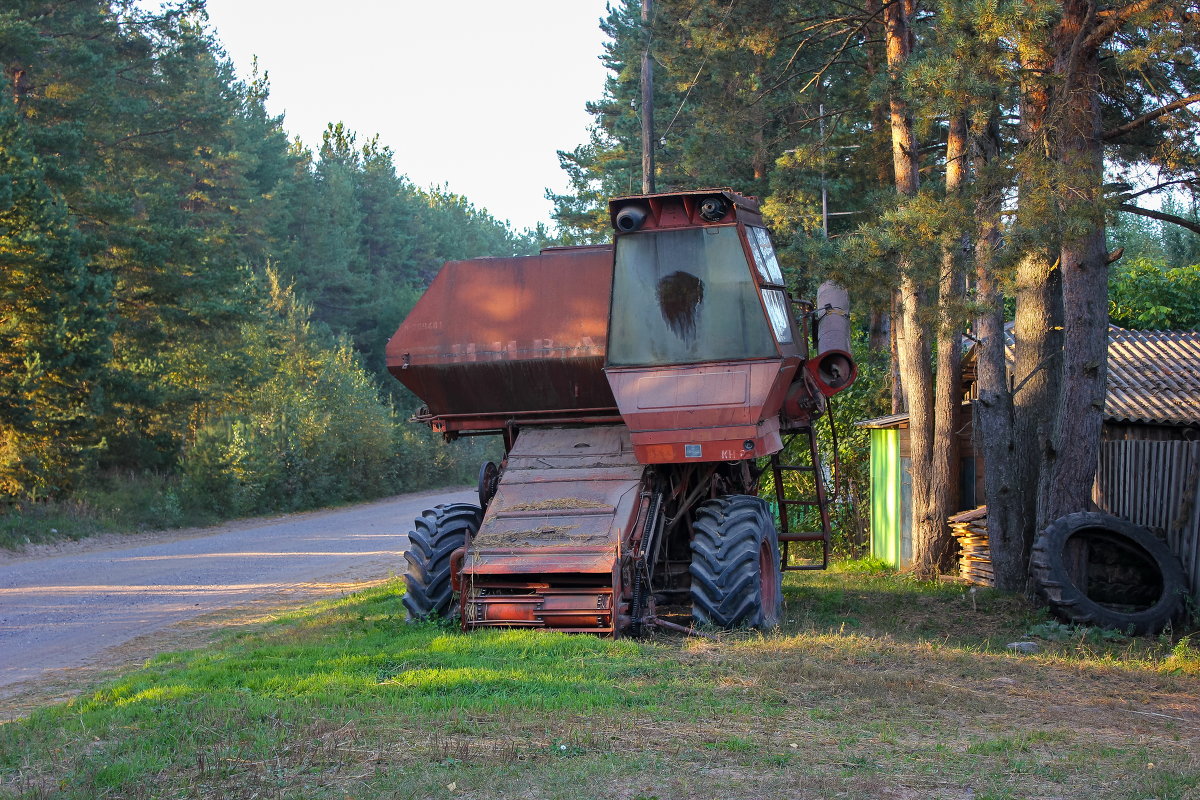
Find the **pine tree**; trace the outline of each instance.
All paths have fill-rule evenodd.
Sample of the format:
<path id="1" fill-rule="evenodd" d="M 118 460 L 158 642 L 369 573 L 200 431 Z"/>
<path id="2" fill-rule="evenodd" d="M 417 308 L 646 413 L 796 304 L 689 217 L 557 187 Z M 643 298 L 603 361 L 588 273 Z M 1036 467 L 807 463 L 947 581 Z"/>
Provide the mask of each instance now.
<path id="1" fill-rule="evenodd" d="M 0 103 L 0 377 L 0 499 L 54 497 L 68 492 L 99 442 L 94 422 L 100 399 L 98 382 L 108 357 L 111 327 L 108 316 L 110 281 L 89 262 L 86 241 L 73 226 L 63 197 L 47 186 L 46 173 L 24 130 L 24 121 L 10 96 Z"/>

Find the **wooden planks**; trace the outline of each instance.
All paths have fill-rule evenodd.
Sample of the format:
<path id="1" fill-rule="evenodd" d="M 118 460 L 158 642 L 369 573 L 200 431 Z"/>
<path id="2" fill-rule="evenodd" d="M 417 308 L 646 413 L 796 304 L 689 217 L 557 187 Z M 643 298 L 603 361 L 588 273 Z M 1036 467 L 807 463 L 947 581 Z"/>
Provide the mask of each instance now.
<path id="1" fill-rule="evenodd" d="M 988 586 L 994 585 L 987 529 L 986 506 L 981 506 L 975 509 L 958 514 L 949 518 L 950 527 L 960 546 L 960 576 L 972 584 Z"/>

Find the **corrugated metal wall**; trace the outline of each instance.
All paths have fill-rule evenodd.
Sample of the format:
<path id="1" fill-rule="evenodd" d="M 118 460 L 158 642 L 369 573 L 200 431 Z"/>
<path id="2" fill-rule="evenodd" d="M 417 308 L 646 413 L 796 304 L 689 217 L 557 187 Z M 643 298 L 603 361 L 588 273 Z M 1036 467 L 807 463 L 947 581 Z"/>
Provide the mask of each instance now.
<path id="1" fill-rule="evenodd" d="M 1093 499 L 1102 510 L 1146 527 L 1165 537 L 1171 549 L 1179 558 L 1189 578 L 1193 595 L 1200 599 L 1200 442 L 1136 440 L 1103 442 Z"/>

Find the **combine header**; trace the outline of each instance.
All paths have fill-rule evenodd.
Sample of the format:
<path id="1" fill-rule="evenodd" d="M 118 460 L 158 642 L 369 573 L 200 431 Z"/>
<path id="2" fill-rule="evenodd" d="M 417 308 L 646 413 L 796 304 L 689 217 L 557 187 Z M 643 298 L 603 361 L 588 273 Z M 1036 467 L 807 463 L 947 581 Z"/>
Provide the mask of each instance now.
<path id="1" fill-rule="evenodd" d="M 503 437 L 505 459 L 480 469 L 479 504 L 445 504 L 424 513 L 409 536 L 406 606 L 413 617 L 459 614 L 463 627 L 537 627 L 612 635 L 637 634 L 646 624 L 678 629 L 686 621 L 723 627 L 776 625 L 781 608 L 781 570 L 827 566 L 830 534 L 823 480 L 812 425 L 829 397 L 854 382 L 845 292 L 832 284 L 822 286 L 815 305 L 791 300 L 755 200 L 724 189 L 619 198 L 610 202 L 614 245 L 546 249 L 538 256 L 448 262 L 387 345 L 388 369 L 426 404 L 417 418 L 448 438 L 495 433 Z M 814 496 L 784 500 L 787 471 L 807 472 Z M 780 464 L 785 435 L 806 437 L 806 464 Z M 821 530 L 792 532 L 790 508 L 813 508 Z M 767 470 L 776 483 L 781 525 L 756 489 Z M 798 564 L 787 550 L 795 542 L 818 542 L 822 556 Z"/>

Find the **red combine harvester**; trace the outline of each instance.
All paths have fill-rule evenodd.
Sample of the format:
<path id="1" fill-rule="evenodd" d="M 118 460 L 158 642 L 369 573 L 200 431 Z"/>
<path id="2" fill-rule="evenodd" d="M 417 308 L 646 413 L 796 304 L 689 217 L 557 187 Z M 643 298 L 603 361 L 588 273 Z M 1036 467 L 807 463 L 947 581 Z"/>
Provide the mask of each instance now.
<path id="1" fill-rule="evenodd" d="M 823 477 L 812 427 L 829 397 L 854 382 L 845 291 L 824 284 L 815 305 L 791 301 L 755 199 L 723 189 L 618 198 L 610 201 L 614 245 L 547 249 L 537 256 L 448 262 L 387 345 L 388 370 L 426 404 L 416 418 L 449 438 L 493 433 L 504 437 L 505 459 L 480 470 L 479 504 L 444 504 L 422 514 L 410 536 L 405 604 L 413 618 L 460 613 L 463 628 L 501 627 L 544 628 L 612 635 L 638 634 L 646 624 L 677 629 L 688 617 L 700 625 L 774 627 L 781 611 L 781 570 L 823 568 L 828 562 L 830 532 Z M 781 520 L 777 531 L 770 506 L 755 494 L 768 469 L 775 479 Z M 807 473 L 813 496 L 783 500 L 787 472 Z M 807 438 L 805 464 L 781 464 L 785 435 Z M 791 531 L 789 509 L 807 506 L 821 530 Z M 816 542 L 822 554 L 798 564 L 787 548 L 796 542 Z M 816 354 L 809 354 L 810 326 L 816 328 Z"/>

